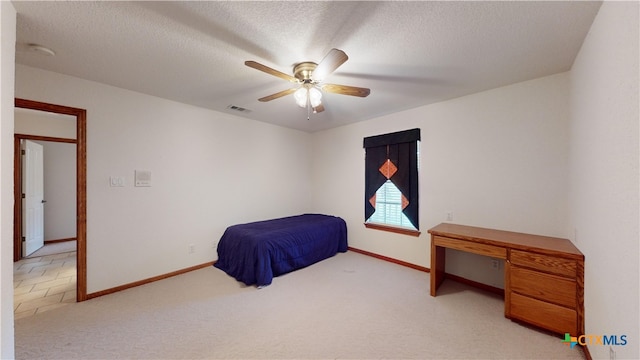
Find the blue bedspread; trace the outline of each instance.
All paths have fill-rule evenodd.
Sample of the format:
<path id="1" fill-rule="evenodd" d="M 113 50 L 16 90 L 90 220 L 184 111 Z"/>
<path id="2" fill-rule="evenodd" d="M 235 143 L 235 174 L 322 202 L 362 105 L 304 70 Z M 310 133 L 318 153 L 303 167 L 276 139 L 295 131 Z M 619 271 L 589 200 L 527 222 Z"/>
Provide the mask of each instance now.
<path id="1" fill-rule="evenodd" d="M 306 214 L 294 216 L 231 226 L 226 229 L 218 244 L 218 259 L 214 266 L 224 271 L 237 280 L 249 285 L 265 286 L 271 284 L 272 278 L 315 263 L 332 256 L 339 252 L 347 252 L 347 233 L 345 221 L 339 217 L 317 214 Z"/>

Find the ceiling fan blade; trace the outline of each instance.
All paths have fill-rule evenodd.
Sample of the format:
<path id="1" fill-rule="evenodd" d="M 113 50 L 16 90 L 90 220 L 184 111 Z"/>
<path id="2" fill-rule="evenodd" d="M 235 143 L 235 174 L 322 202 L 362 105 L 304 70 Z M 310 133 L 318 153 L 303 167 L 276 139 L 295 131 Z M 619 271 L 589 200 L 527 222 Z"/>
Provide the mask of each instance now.
<path id="1" fill-rule="evenodd" d="M 285 96 L 291 94 L 297 90 L 296 88 L 291 88 L 293 89 L 289 89 L 278 92 L 268 96 L 263 97 L 259 99 L 257 99 L 261 102 L 266 102 Z"/>
<path id="2" fill-rule="evenodd" d="M 341 50 L 334 48 L 325 56 L 315 69 L 312 74 L 312 79 L 317 82 L 324 80 L 327 76 L 335 71 L 341 65 L 348 60 L 348 56 Z"/>
<path id="3" fill-rule="evenodd" d="M 314 113 L 319 113 L 325 110 L 323 105 L 321 104 L 319 105 L 318 106 L 313 108 Z"/>
<path id="4" fill-rule="evenodd" d="M 354 96 L 363 97 L 367 97 L 370 93 L 370 89 L 351 86 L 332 84 L 325 84 L 321 86 L 322 90 L 333 93 Z"/>
<path id="5" fill-rule="evenodd" d="M 297 83 L 300 81 L 294 77 L 271 68 L 254 61 L 245 61 L 245 65 L 247 66 L 274 76 L 279 77 L 285 80 L 289 81 L 293 83 Z"/>

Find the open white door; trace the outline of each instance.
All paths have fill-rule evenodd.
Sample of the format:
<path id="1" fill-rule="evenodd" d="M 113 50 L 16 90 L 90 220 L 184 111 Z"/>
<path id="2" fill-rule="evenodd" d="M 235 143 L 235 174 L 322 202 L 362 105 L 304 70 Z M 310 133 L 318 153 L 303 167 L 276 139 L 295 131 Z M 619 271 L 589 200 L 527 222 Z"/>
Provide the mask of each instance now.
<path id="1" fill-rule="evenodd" d="M 43 156 L 43 146 L 34 142 L 24 139 L 23 144 L 24 155 L 22 157 L 22 166 L 23 172 L 22 176 L 23 204 L 23 235 L 25 239 L 23 243 L 23 257 L 30 255 L 35 251 L 44 246 L 44 205 Z"/>

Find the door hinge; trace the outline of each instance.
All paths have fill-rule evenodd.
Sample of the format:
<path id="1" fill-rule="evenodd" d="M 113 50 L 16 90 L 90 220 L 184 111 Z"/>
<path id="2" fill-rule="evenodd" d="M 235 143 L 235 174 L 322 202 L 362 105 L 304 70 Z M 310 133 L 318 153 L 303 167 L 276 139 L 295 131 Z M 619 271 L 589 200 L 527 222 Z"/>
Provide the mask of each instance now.
<path id="1" fill-rule="evenodd" d="M 26 153 L 27 152 L 23 149 L 22 151 L 21 149 L 21 155 L 25 155 Z"/>
<path id="2" fill-rule="evenodd" d="M 22 199 L 26 198 L 25 192 L 24 194 L 23 192 L 21 197 L 24 198 Z"/>
<path id="3" fill-rule="evenodd" d="M 24 242 L 26 241 L 26 237 L 23 236 L 22 239 L 23 243 Z"/>

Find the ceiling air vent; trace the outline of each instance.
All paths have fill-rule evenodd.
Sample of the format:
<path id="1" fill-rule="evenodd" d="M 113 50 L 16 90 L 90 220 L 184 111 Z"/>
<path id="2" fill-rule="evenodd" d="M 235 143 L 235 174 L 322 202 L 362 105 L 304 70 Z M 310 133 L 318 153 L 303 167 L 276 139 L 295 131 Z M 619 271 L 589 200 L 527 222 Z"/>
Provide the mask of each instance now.
<path id="1" fill-rule="evenodd" d="M 227 108 L 235 111 L 244 112 L 251 112 L 251 110 L 241 107 L 233 105 L 228 105 Z"/>

